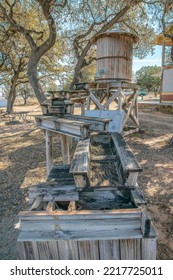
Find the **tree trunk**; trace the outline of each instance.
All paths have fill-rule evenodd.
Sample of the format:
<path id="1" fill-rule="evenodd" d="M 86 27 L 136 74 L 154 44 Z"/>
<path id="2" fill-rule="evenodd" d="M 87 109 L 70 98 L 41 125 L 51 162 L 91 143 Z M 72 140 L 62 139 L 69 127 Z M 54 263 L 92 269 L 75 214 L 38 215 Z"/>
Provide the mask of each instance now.
<path id="1" fill-rule="evenodd" d="M 29 81 L 33 89 L 38 101 L 40 104 L 46 100 L 46 96 L 45 96 L 40 84 L 38 77 L 37 71 L 37 67 L 39 60 L 39 59 L 35 53 L 33 52 L 32 51 L 28 64 L 28 68 L 27 73 Z"/>
<path id="2" fill-rule="evenodd" d="M 16 98 L 16 84 L 17 80 L 16 79 L 12 79 L 12 83 L 10 89 L 9 95 L 7 101 L 7 107 L 6 109 L 7 113 L 11 113 L 13 110 L 14 103 Z"/>
<path id="3" fill-rule="evenodd" d="M 70 85 L 70 89 L 69 87 L 70 90 L 73 89 L 74 85 L 79 82 L 80 73 L 83 66 L 84 60 L 88 52 L 88 51 L 92 45 L 91 40 L 87 43 L 87 44 L 83 51 L 82 52 L 81 56 L 80 57 L 77 62 L 76 66 L 75 67 L 73 79 Z"/>

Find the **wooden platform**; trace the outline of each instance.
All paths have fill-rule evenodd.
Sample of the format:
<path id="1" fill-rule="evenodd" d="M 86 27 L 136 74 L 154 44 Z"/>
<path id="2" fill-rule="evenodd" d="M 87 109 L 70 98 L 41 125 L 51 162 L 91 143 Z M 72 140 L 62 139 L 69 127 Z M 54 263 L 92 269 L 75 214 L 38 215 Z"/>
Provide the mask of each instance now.
<path id="1" fill-rule="evenodd" d="M 20 234 L 18 240 L 19 251 L 21 259 L 78 259 L 134 259 L 156 259 L 156 243 L 157 237 L 150 218 L 144 209 L 145 203 L 145 199 L 136 182 L 137 178 L 136 173 L 141 172 L 141 168 L 127 144 L 119 134 L 107 134 L 93 133 L 90 139 L 83 139 L 78 142 L 71 164 L 54 165 L 51 170 L 48 177 L 47 182 L 36 185 L 29 188 L 29 195 L 30 207 L 29 211 L 24 211 L 19 214 L 20 224 Z"/>

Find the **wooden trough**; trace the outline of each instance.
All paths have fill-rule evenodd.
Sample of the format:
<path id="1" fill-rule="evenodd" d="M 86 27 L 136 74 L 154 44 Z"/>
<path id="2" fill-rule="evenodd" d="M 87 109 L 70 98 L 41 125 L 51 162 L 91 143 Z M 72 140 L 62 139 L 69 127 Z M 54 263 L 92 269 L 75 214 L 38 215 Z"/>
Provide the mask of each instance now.
<path id="1" fill-rule="evenodd" d="M 18 240 L 19 250 L 21 259 L 26 259 L 89 260 L 94 259 L 98 260 L 105 259 L 111 260 L 128 259 L 156 259 L 156 241 L 157 237 L 150 218 L 147 215 L 145 209 L 145 199 L 137 184 L 137 179 L 138 173 L 142 171 L 140 166 L 132 152 L 120 134 L 116 133 L 109 134 L 96 132 L 91 134 L 90 138 L 80 140 L 76 147 L 71 164 L 54 165 L 49 174 L 47 182 L 32 186 L 29 188 L 30 210 L 19 213 L 20 223 L 20 234 Z"/>

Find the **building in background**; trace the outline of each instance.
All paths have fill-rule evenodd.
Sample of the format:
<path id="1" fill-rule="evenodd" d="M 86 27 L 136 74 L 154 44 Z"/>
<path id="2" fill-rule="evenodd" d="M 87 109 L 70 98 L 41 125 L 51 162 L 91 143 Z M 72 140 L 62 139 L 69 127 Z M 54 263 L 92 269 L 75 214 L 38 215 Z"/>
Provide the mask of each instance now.
<path id="1" fill-rule="evenodd" d="M 160 102 L 166 102 L 173 103 L 173 24 L 169 26 L 168 26 L 166 30 L 166 33 L 171 35 L 172 37 L 172 39 L 164 36 L 163 33 L 160 33 L 156 38 L 154 42 L 155 45 L 162 45 L 162 72 L 161 79 L 160 98 Z"/>

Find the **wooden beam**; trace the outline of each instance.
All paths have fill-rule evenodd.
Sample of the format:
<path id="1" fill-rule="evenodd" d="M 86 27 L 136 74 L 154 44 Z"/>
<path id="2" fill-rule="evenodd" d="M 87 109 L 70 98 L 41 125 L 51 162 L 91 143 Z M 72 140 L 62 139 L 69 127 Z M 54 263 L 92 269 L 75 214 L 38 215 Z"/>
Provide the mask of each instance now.
<path id="1" fill-rule="evenodd" d="M 45 131 L 45 135 L 46 151 L 46 166 L 47 176 L 49 176 L 50 171 L 53 165 L 53 149 L 52 136 L 50 132 L 46 129 Z"/>
<path id="2" fill-rule="evenodd" d="M 80 140 L 77 145 L 73 158 L 71 165 L 70 172 L 71 173 L 73 174 L 76 185 L 78 188 L 82 188 L 88 186 L 90 181 L 90 139 L 86 139 L 84 140 Z"/>
<path id="3" fill-rule="evenodd" d="M 119 88 L 119 91 L 120 93 L 118 97 L 118 110 L 122 110 L 122 99 L 121 90 L 123 89 Z"/>
<path id="4" fill-rule="evenodd" d="M 138 176 L 138 172 L 129 172 L 129 174 L 128 178 L 126 182 L 127 185 L 133 187 L 131 186 L 135 187 L 137 183 Z"/>
<path id="5" fill-rule="evenodd" d="M 101 104 L 92 92 L 91 90 L 90 92 L 90 96 L 92 100 L 95 104 L 100 110 L 105 110 L 104 106 Z"/>
<path id="6" fill-rule="evenodd" d="M 70 162 L 70 157 L 69 142 L 69 137 L 66 135 L 62 135 L 64 134 L 60 135 L 61 144 L 61 148 L 63 163 L 65 164 L 69 164 Z"/>
<path id="7" fill-rule="evenodd" d="M 58 201 L 69 201 L 73 200 L 74 201 L 78 201 L 79 199 L 79 194 L 76 189 L 75 184 L 73 185 L 64 185 L 60 186 L 56 184 L 54 186 L 48 183 L 40 184 L 39 184 L 35 186 L 31 186 L 29 189 L 29 200 L 31 204 L 37 196 L 41 196 L 43 197 L 43 201 L 53 201 L 51 200 Z"/>
<path id="8" fill-rule="evenodd" d="M 103 105 L 106 110 L 112 102 L 121 94 L 121 92 L 119 89 L 117 92 L 110 97 L 104 105 Z"/>
<path id="9" fill-rule="evenodd" d="M 127 174 L 130 172 L 141 172 L 142 170 L 142 169 L 135 156 L 131 150 L 129 146 L 124 139 L 120 133 L 119 133 L 116 132 L 111 134 L 113 143 L 114 143 L 117 153 L 121 162 L 121 165 L 123 169 L 125 174 Z"/>
<path id="10" fill-rule="evenodd" d="M 43 195 L 40 195 L 36 197 L 30 209 L 30 211 L 36 210 L 40 210 L 39 209 L 43 201 Z"/>
<path id="11" fill-rule="evenodd" d="M 123 127 L 124 127 L 128 119 L 134 105 L 135 101 L 134 99 L 133 99 L 128 109 L 127 113 L 123 122 Z"/>

